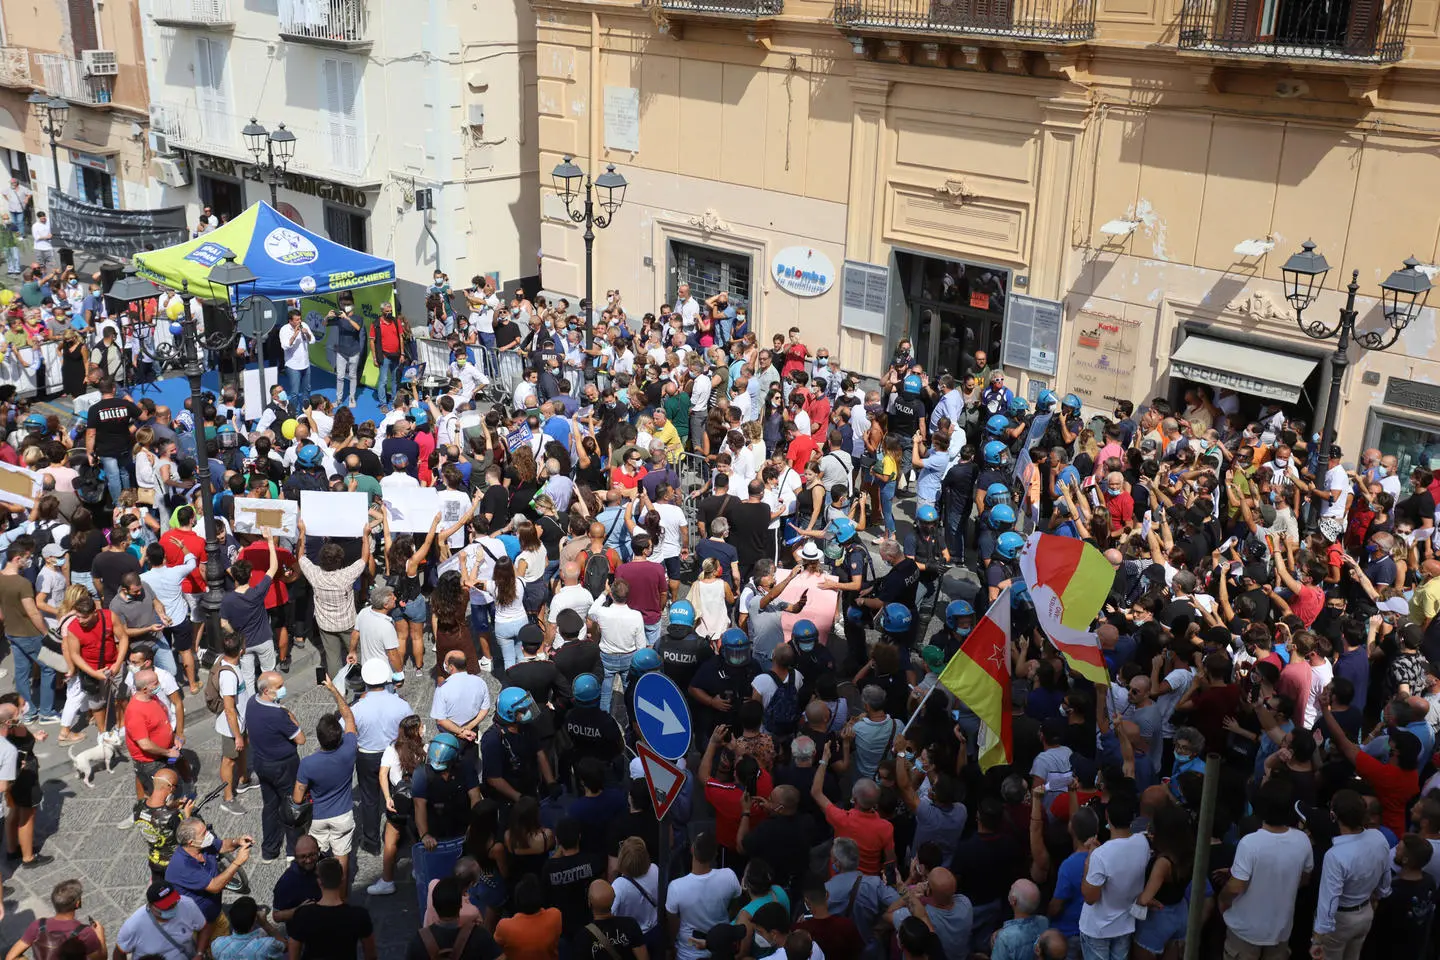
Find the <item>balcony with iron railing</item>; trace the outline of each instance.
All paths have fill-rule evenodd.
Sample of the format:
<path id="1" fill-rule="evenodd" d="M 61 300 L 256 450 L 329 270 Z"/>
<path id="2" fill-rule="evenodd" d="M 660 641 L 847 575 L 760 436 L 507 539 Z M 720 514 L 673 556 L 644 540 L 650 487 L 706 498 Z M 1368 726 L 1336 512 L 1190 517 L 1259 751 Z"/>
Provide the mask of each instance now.
<path id="1" fill-rule="evenodd" d="M 151 0 L 150 9 L 152 19 L 157 25 L 228 30 L 233 28 L 234 23 L 229 0 Z"/>
<path id="2" fill-rule="evenodd" d="M 287 41 L 312 44 L 343 49 L 367 48 L 372 42 L 368 34 L 367 6 L 365 0 L 279 0 L 279 34 Z"/>
<path id="3" fill-rule="evenodd" d="M 152 132 L 164 136 L 170 146 L 228 155 L 235 153 L 235 130 L 236 118 L 221 109 L 203 109 L 190 104 L 180 104 L 172 102 L 155 102 L 150 105 L 150 123 Z"/>
<path id="4" fill-rule="evenodd" d="M 0 86 L 12 88 L 29 89 L 33 88 L 31 53 L 30 48 L 17 46 L 0 46 Z"/>
<path id="5" fill-rule="evenodd" d="M 1330 0 L 1186 0 L 1182 7 L 1178 45 L 1181 50 L 1209 56 L 1381 64 L 1396 63 L 1403 55 L 1411 0 L 1351 0 L 1347 4 Z"/>
<path id="6" fill-rule="evenodd" d="M 106 75 L 92 76 L 87 70 L 84 61 L 59 54 L 39 54 L 44 89 L 50 94 L 72 102 L 100 106 L 109 105 L 112 101 L 114 76 Z"/>
<path id="7" fill-rule="evenodd" d="M 665 14 L 692 15 L 708 18 L 717 18 L 739 20 L 755 20 L 779 17 L 783 11 L 783 0 L 649 0 L 658 4 Z"/>
<path id="8" fill-rule="evenodd" d="M 1050 43 L 1075 43 L 1087 41 L 1095 35 L 1096 0 L 837 0 L 833 19 L 841 30 L 874 34 L 898 33 L 958 37 L 992 38 Z"/>

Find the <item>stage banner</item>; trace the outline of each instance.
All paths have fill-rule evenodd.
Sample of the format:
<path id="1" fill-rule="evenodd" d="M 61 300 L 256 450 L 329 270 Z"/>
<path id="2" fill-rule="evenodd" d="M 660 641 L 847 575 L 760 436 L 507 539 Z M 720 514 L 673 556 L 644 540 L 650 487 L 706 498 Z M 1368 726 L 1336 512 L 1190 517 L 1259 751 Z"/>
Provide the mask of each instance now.
<path id="1" fill-rule="evenodd" d="M 302 299 L 299 304 L 306 322 L 316 334 L 317 339 L 310 349 L 312 366 L 334 373 L 331 349 L 336 330 L 326 324 L 326 317 L 331 310 L 341 311 L 338 294 L 331 293 Z M 394 285 L 382 284 L 348 291 L 353 298 L 356 314 L 362 317 L 367 338 L 375 320 L 380 314 L 380 304 L 394 301 Z M 361 384 L 374 388 L 378 382 L 378 369 L 368 357 L 361 374 Z"/>
<path id="2" fill-rule="evenodd" d="M 48 190 L 48 213 L 55 244 L 89 252 L 127 260 L 133 255 L 183 242 L 189 239 L 185 208 L 181 206 L 146 210 L 118 210 L 86 203 L 52 189 Z"/>

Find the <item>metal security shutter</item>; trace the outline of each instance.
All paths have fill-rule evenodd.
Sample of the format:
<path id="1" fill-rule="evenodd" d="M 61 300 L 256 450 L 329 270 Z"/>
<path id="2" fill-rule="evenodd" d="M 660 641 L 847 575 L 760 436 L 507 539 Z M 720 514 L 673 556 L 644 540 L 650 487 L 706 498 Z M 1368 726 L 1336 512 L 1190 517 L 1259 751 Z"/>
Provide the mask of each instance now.
<path id="1" fill-rule="evenodd" d="M 689 283 L 692 297 L 701 302 L 722 291 L 727 292 L 733 305 L 748 305 L 751 300 L 751 259 L 743 255 L 678 241 L 671 241 L 672 271 L 667 297 L 673 302 L 681 283 Z"/>

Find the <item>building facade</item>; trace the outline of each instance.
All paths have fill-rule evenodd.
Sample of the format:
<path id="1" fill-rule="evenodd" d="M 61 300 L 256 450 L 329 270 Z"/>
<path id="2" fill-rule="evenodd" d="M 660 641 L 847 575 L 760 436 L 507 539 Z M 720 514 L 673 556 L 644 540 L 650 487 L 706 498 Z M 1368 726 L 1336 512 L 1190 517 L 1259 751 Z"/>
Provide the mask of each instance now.
<path id="1" fill-rule="evenodd" d="M 395 0 L 140 0 L 151 88 L 152 204 L 162 206 L 183 203 L 198 217 L 207 204 L 219 219 L 232 217 L 258 200 L 272 201 L 267 152 L 253 155 L 242 132 L 254 120 L 271 132 L 283 124 L 295 137 L 293 158 L 274 185 L 280 212 L 346 246 L 394 259 L 406 309 L 419 315 L 423 289 L 437 265 L 462 287 L 476 274 L 493 274 L 502 284 L 535 275 L 538 241 L 533 17 L 522 3 L 490 7 Z"/>
<path id="2" fill-rule="evenodd" d="M 149 94 L 143 59 L 139 22 L 130 3 L 104 4 L 95 0 L 39 0 L 33 3 L 0 0 L 0 166 L 6 168 L 0 174 L 18 179 L 32 188 L 37 209 L 45 210 L 47 190 L 57 186 L 70 195 L 113 208 L 145 207 L 148 173 L 146 134 Z M 61 98 L 69 105 L 53 151 L 39 118 L 26 101 L 37 92 L 49 98 Z"/>
<path id="3" fill-rule="evenodd" d="M 836 347 L 846 369 L 879 376 L 903 337 L 929 370 L 962 371 L 976 348 L 1002 364 L 1018 393 L 1076 392 L 1090 413 L 1108 414 L 1117 400 L 1181 399 L 1193 383 L 1235 392 L 1247 417 L 1271 399 L 1318 428 L 1324 417 L 1335 343 L 1306 337 L 1283 296 L 1280 266 L 1309 237 L 1334 266 L 1305 318 L 1335 325 L 1352 272 L 1358 269 L 1360 330 L 1385 327 L 1379 284 L 1412 254 L 1429 273 L 1437 258 L 1440 197 L 1427 187 L 1440 173 L 1440 4 L 1359 0 L 1337 5 L 1269 0 L 656 0 L 648 7 L 594 0 L 537 0 L 543 278 L 548 289 L 583 290 L 583 243 L 550 185 L 548 173 L 567 153 L 592 174 L 614 163 L 630 183 L 623 208 L 595 241 L 595 290 L 620 288 L 629 311 L 654 310 L 685 280 L 699 296 L 722 288 L 749 304 L 764 342 L 796 325 L 806 343 Z M 1351 457 L 1363 442 L 1402 455 L 1402 466 L 1440 464 L 1440 380 L 1434 311 L 1426 308 L 1387 352 L 1351 350 L 1337 430 Z"/>

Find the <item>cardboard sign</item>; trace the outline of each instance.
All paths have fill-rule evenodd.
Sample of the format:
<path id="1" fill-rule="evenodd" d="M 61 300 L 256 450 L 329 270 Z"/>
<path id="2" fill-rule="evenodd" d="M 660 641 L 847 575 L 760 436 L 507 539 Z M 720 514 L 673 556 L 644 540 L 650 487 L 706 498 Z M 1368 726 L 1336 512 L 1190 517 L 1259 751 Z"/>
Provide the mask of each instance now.
<path id="1" fill-rule="evenodd" d="M 237 497 L 234 501 L 234 528 L 237 533 L 260 534 L 271 531 L 278 537 L 297 538 L 298 532 L 299 505 L 296 501 Z"/>
<path id="2" fill-rule="evenodd" d="M 42 492 L 42 479 L 40 474 L 24 468 L 0 462 L 0 502 L 27 508 L 32 508 Z"/>
<path id="3" fill-rule="evenodd" d="M 369 509 L 369 495 L 362 492 L 338 492 L 302 490 L 298 516 L 304 521 L 308 537 L 358 538 L 362 536 Z"/>
<path id="4" fill-rule="evenodd" d="M 440 507 L 439 491 L 432 488 L 397 488 L 384 491 L 382 499 L 387 512 L 391 531 L 395 533 L 428 533 L 431 524 L 438 514 Z"/>

